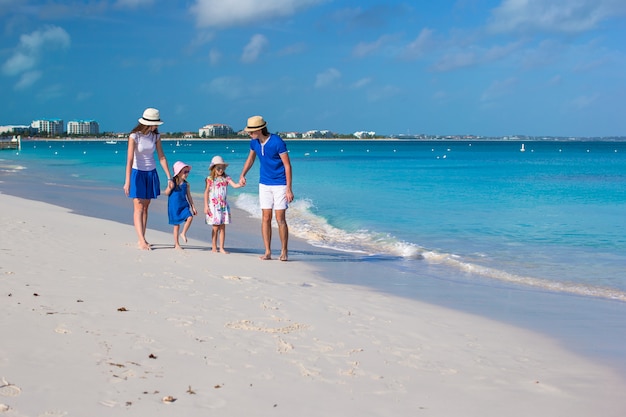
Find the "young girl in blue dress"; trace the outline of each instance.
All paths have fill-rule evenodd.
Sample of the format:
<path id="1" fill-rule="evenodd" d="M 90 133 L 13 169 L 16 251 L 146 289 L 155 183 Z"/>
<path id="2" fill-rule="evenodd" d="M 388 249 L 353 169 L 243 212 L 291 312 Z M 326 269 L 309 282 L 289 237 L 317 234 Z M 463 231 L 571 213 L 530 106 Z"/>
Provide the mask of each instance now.
<path id="1" fill-rule="evenodd" d="M 175 249 L 182 249 L 179 243 L 179 238 L 187 242 L 186 234 L 193 220 L 193 216 L 197 214 L 193 201 L 187 178 L 191 169 L 190 166 L 181 161 L 177 161 L 174 165 L 174 177 L 169 181 L 165 193 L 168 197 L 168 216 L 169 224 L 173 226 L 173 232 L 175 245 Z M 180 232 L 180 225 L 183 224 L 182 232 Z"/>

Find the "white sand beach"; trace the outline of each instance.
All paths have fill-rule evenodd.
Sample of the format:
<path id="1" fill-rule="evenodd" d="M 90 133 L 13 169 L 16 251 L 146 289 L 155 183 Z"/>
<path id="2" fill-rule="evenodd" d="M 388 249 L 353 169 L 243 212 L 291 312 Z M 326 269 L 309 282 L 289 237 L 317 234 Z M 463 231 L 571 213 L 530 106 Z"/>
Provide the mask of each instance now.
<path id="1" fill-rule="evenodd" d="M 151 230 L 147 236 L 156 249 L 149 251 L 137 250 L 133 226 L 79 215 L 57 206 L 0 193 L 0 416 L 211 416 L 443 416 L 510 417 L 521 416 L 616 417 L 626 415 L 626 382 L 617 372 L 568 351 L 549 338 L 488 319 L 324 279 L 307 262 L 260 261 L 255 253 L 214 254 L 206 243 L 190 239 L 183 252 L 172 249 L 172 234 Z"/>

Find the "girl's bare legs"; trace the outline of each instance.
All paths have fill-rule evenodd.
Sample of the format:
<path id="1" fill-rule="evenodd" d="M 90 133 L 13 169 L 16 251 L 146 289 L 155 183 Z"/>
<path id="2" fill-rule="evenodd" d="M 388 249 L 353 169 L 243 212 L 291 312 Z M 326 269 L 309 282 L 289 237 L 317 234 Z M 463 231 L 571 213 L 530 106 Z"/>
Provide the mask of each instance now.
<path id="1" fill-rule="evenodd" d="M 223 224 L 219 226 L 220 238 L 219 236 L 220 246 L 220 252 L 226 254 L 230 253 L 225 249 L 224 243 L 225 245 L 225 229 L 226 225 L 224 224 Z"/>
<path id="2" fill-rule="evenodd" d="M 181 234 L 180 235 L 180 236 L 186 244 L 187 243 L 187 239 L 186 234 L 193 220 L 193 217 L 191 216 L 187 218 L 183 226 L 183 229 Z"/>
<path id="3" fill-rule="evenodd" d="M 175 245 L 174 248 L 177 249 L 182 249 L 182 248 L 179 243 L 179 237 L 180 225 L 174 225 L 173 228 L 174 241 Z"/>
<path id="4" fill-rule="evenodd" d="M 219 229 L 219 225 L 213 225 L 212 228 L 212 252 L 217 252 L 217 240 Z"/>
<path id="5" fill-rule="evenodd" d="M 148 210 L 151 200 L 149 199 L 145 199 L 133 198 L 133 208 L 134 206 L 133 215 L 134 226 L 138 237 L 138 247 L 143 250 L 150 250 L 151 248 L 149 244 L 145 238 L 148 216 Z"/>

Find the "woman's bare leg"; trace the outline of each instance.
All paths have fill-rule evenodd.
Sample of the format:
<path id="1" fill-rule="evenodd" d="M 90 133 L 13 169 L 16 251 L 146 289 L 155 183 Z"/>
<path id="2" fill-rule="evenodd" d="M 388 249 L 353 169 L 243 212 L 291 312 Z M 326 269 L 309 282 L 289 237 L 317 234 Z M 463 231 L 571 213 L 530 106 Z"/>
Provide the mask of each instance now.
<path id="1" fill-rule="evenodd" d="M 145 199 L 133 198 L 133 217 L 134 225 L 138 238 L 138 247 L 143 250 L 151 250 L 150 246 L 145 237 L 147 221 L 148 217 L 148 208 L 150 203 L 150 199 Z"/>

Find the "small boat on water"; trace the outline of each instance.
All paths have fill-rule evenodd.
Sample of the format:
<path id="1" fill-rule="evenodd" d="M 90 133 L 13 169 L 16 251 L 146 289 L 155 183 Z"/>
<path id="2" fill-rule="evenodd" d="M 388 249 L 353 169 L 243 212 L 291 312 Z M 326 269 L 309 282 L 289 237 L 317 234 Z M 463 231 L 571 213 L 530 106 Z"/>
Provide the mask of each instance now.
<path id="1" fill-rule="evenodd" d="M 109 144 L 117 144 L 117 141 L 113 140 L 108 140 L 104 143 Z"/>
<path id="2" fill-rule="evenodd" d="M 526 145 L 522 144 L 520 150 L 520 152 L 525 152 L 525 146 Z"/>

